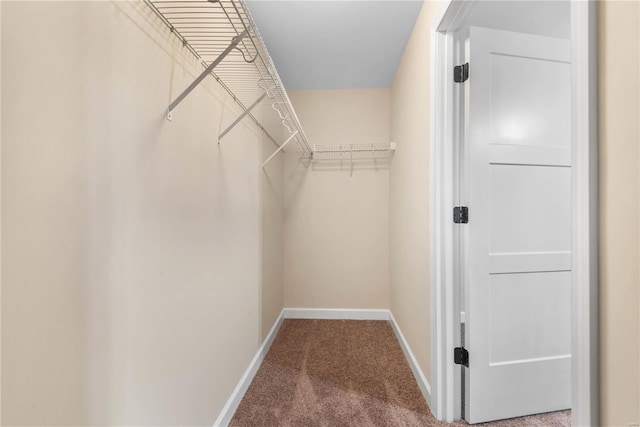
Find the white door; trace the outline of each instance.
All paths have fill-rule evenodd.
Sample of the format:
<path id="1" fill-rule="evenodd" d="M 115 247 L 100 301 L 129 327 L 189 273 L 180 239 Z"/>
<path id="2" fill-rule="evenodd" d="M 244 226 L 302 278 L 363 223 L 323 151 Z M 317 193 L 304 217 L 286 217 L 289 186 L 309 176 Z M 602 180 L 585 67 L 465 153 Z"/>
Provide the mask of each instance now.
<path id="1" fill-rule="evenodd" d="M 469 221 L 463 228 L 466 244 L 466 271 L 463 292 L 465 315 L 465 347 L 469 352 L 469 367 L 465 375 L 465 419 L 473 423 L 571 408 L 571 191 L 570 44 L 568 40 L 471 27 L 469 49 L 470 77 L 464 85 L 468 102 L 467 159 L 467 189 Z"/>

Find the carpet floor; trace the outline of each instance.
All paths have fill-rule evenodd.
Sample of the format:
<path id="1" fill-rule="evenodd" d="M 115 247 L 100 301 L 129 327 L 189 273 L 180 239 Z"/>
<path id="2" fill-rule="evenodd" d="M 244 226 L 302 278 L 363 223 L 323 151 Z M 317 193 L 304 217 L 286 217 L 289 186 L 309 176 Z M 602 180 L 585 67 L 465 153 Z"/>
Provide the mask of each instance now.
<path id="1" fill-rule="evenodd" d="M 469 426 L 463 421 L 449 424 L 438 421 L 433 417 L 408 364 L 389 322 L 383 321 L 309 320 L 285 319 L 270 349 L 233 417 L 230 427 L 305 426 Z M 477 425 L 496 427 L 522 427 L 526 426 L 567 427 L 571 425 L 570 410 L 487 423 Z"/>

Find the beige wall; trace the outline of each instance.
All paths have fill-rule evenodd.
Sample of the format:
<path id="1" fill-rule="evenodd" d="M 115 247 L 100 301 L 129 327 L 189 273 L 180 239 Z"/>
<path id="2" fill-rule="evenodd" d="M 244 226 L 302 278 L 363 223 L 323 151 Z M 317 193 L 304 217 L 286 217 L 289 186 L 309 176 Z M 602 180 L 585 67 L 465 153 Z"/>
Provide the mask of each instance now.
<path id="1" fill-rule="evenodd" d="M 390 295 L 391 311 L 399 324 L 426 377 L 430 380 L 430 332 L 429 211 L 430 184 L 429 180 L 430 98 L 430 30 L 434 15 L 440 6 L 439 2 L 425 2 L 401 61 L 391 88 L 391 139 L 397 142 L 398 149 L 392 164 L 390 172 Z"/>
<path id="2" fill-rule="evenodd" d="M 302 164 L 297 153 L 289 153 L 285 157 L 285 307 L 337 308 L 388 308 L 388 286 L 389 232 L 388 207 L 389 199 L 388 162 L 358 162 L 350 179 L 350 161 L 336 162 L 318 161 L 310 165 Z M 290 96 L 304 129 L 311 144 L 370 143 L 389 142 L 389 89 L 364 89 L 363 90 L 293 91 Z"/>
<path id="3" fill-rule="evenodd" d="M 99 424 L 104 425 L 211 425 L 243 373 L 261 341 L 261 304 L 267 324 L 279 297 L 260 301 L 261 272 L 268 273 L 260 258 L 260 228 L 279 220 L 261 216 L 261 145 L 274 146 L 245 121 L 226 137 L 220 150 L 215 143 L 223 99 L 225 103 L 224 120 L 228 123 L 238 112 L 228 95 L 212 81 L 205 81 L 175 110 L 173 123 L 163 118 L 166 106 L 202 69 L 142 2 L 2 2 L 2 91 L 2 424 L 11 425 Z"/>
<path id="4" fill-rule="evenodd" d="M 640 2 L 607 1 L 599 4 L 600 106 L 600 152 L 601 266 L 600 299 L 601 389 L 601 418 L 603 426 L 625 426 L 640 422 L 640 284 L 640 179 L 639 173 L 640 155 L 640 65 Z"/>

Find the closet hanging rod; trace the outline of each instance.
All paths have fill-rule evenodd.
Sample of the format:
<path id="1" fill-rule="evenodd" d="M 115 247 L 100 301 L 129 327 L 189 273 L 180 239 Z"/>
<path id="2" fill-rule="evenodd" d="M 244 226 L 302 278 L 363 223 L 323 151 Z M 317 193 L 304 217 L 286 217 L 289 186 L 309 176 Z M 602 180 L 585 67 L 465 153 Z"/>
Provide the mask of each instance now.
<path id="1" fill-rule="evenodd" d="M 172 111 L 186 96 L 190 94 L 193 89 L 198 86 L 202 80 L 208 76 L 213 70 L 241 41 L 248 33 L 247 33 L 246 29 L 243 33 L 233 38 L 230 44 L 188 87 L 169 105 L 167 112 L 167 119 L 172 121 Z"/>

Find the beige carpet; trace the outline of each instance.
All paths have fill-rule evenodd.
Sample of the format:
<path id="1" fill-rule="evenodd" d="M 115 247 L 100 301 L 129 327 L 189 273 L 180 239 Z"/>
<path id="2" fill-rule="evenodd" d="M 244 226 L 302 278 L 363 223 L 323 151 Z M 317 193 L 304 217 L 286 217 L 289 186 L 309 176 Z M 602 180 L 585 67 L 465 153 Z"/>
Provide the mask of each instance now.
<path id="1" fill-rule="evenodd" d="M 310 426 L 468 426 L 463 421 L 452 424 L 443 423 L 434 419 L 420 391 L 389 322 L 383 321 L 311 320 L 297 320 L 287 319 L 283 323 L 268 353 L 230 423 L 232 427 Z M 570 410 L 478 425 L 499 427 L 544 426 L 570 427 Z"/>

